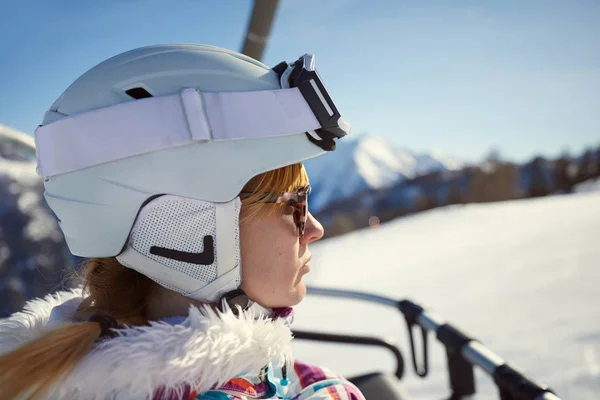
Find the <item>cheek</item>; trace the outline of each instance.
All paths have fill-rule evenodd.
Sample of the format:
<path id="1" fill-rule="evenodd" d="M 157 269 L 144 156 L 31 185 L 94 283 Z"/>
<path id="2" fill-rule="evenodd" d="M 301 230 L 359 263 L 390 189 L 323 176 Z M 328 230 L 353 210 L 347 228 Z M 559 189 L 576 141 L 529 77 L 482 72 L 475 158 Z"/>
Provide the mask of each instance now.
<path id="1" fill-rule="evenodd" d="M 292 217 L 281 217 L 276 215 L 248 223 L 241 226 L 240 233 L 240 242 L 242 254 L 242 260 L 244 264 L 271 264 L 288 263 L 297 257 L 298 243 L 295 227 Z"/>
<path id="2" fill-rule="evenodd" d="M 298 269 L 298 257 L 299 243 L 294 229 L 285 218 L 279 218 L 272 220 L 258 221 L 242 227 L 240 231 L 242 263 L 242 289 L 254 300 L 264 305 L 271 303 L 278 302 L 278 298 L 286 295 L 297 283 Z"/>
<path id="3" fill-rule="evenodd" d="M 243 269 L 246 269 L 249 277 L 256 277 L 264 282 L 268 282 L 272 285 L 285 285 L 285 282 L 290 280 L 297 272 L 298 246 L 294 243 L 281 236 L 265 234 L 260 241 L 253 241 L 247 246 L 242 246 L 242 257 Z"/>

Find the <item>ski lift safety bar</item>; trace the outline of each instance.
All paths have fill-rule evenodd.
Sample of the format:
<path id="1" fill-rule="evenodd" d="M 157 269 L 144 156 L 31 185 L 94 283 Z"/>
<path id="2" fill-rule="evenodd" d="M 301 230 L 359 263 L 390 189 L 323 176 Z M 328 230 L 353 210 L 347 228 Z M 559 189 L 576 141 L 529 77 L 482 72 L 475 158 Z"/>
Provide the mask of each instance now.
<path id="1" fill-rule="evenodd" d="M 451 399 L 459 399 L 463 396 L 468 396 L 475 393 L 473 366 L 477 366 L 491 376 L 499 390 L 501 400 L 561 400 L 546 385 L 538 384 L 510 365 L 504 360 L 478 341 L 467 336 L 430 311 L 409 300 L 396 300 L 388 297 L 357 291 L 316 287 L 308 286 L 308 294 L 321 296 L 354 299 L 385 305 L 398 309 L 405 317 L 408 327 L 414 368 L 416 373 L 421 377 L 425 377 L 428 371 L 427 350 L 427 331 L 435 332 L 437 339 L 446 347 L 451 388 L 453 392 Z M 423 336 L 423 365 L 421 369 L 417 365 L 413 337 L 413 328 L 416 324 L 421 328 Z"/>

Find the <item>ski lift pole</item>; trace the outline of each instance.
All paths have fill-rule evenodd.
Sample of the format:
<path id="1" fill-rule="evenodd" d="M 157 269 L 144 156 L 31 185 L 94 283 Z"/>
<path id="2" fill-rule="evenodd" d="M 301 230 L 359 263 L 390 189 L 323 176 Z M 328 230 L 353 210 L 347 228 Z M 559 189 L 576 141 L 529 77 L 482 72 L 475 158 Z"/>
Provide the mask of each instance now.
<path id="1" fill-rule="evenodd" d="M 268 40 L 278 6 L 279 0 L 255 0 L 244 41 L 243 47 L 241 52 L 246 55 L 261 61 Z"/>
<path id="2" fill-rule="evenodd" d="M 475 386 L 473 366 L 477 366 L 483 370 L 492 377 L 499 391 L 501 400 L 561 400 L 545 385 L 536 383 L 522 372 L 509 364 L 478 341 L 466 335 L 430 311 L 409 300 L 396 300 L 388 297 L 357 291 L 314 287 L 308 286 L 308 294 L 362 300 L 392 307 L 397 309 L 404 315 L 408 328 L 414 369 L 417 375 L 424 377 L 428 374 L 427 332 L 431 331 L 435 333 L 436 337 L 446 348 L 449 375 L 452 392 L 451 400 L 457 400 L 475 393 Z M 420 369 L 416 360 L 413 332 L 415 325 L 421 328 L 423 343 L 423 360 Z"/>

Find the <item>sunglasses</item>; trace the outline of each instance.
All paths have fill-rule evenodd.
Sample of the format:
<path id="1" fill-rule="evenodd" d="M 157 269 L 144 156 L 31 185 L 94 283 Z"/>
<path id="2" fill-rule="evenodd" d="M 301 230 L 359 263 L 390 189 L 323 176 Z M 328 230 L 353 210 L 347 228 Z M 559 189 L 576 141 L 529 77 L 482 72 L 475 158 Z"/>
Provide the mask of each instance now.
<path id="1" fill-rule="evenodd" d="M 311 191 L 310 185 L 309 185 L 296 191 L 276 194 L 272 193 L 265 193 L 261 200 L 267 203 L 274 204 L 285 204 L 293 208 L 293 215 L 295 224 L 298 230 L 298 233 L 300 237 L 304 236 L 306 224 L 308 216 L 308 197 Z M 241 192 L 239 197 L 248 197 L 254 193 L 252 192 Z"/>

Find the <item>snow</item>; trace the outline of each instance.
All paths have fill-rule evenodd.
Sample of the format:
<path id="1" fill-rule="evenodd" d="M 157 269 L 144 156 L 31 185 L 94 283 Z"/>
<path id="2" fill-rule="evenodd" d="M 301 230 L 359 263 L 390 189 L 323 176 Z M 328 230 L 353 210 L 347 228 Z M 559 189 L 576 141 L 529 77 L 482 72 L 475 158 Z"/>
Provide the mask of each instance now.
<path id="1" fill-rule="evenodd" d="M 576 192 L 585 192 L 600 191 L 600 178 L 594 178 L 596 179 L 591 179 L 582 183 L 575 185 L 574 190 Z"/>
<path id="2" fill-rule="evenodd" d="M 409 298 L 431 309 L 458 328 L 479 340 L 504 359 L 520 368 L 537 380 L 547 384 L 563 399 L 597 399 L 600 388 L 600 236 L 600 191 L 499 203 L 446 207 L 393 221 L 378 228 L 360 231 L 314 244 L 311 248 L 314 256 L 307 282 L 314 285 L 368 291 L 399 299 Z M 416 399 L 448 398 L 449 390 L 445 354 L 435 337 L 430 336 L 430 375 L 422 381 L 413 372 L 405 324 L 399 313 L 392 309 L 355 301 L 308 296 L 296 309 L 295 328 L 380 336 L 391 339 L 401 347 L 405 360 L 405 376 L 402 383 Z M 394 360 L 387 351 L 359 346 L 326 345 L 297 341 L 295 354 L 302 360 L 328 366 L 338 373 L 348 376 L 375 371 L 393 372 Z M 476 370 L 478 393 L 476 399 L 498 398 L 495 387 L 483 372 Z"/>
<path id="3" fill-rule="evenodd" d="M 360 175 L 363 177 L 370 188 L 377 189 L 388 187 L 404 177 L 411 177 L 402 172 L 413 167 L 414 159 L 401 159 L 395 155 L 384 141 L 374 137 L 370 137 L 358 143 L 356 150 L 354 152 L 354 161 Z"/>
<path id="4" fill-rule="evenodd" d="M 36 158 L 35 149 L 35 145 L 33 137 L 4 125 L 0 124 L 0 158 L 17 161 L 34 161 Z"/>
<path id="5" fill-rule="evenodd" d="M 433 172 L 442 170 L 455 171 L 462 169 L 465 164 L 451 157 L 438 152 L 430 152 L 432 153 L 417 155 L 416 158 L 416 166 L 415 173 L 418 175 L 424 175 Z"/>

